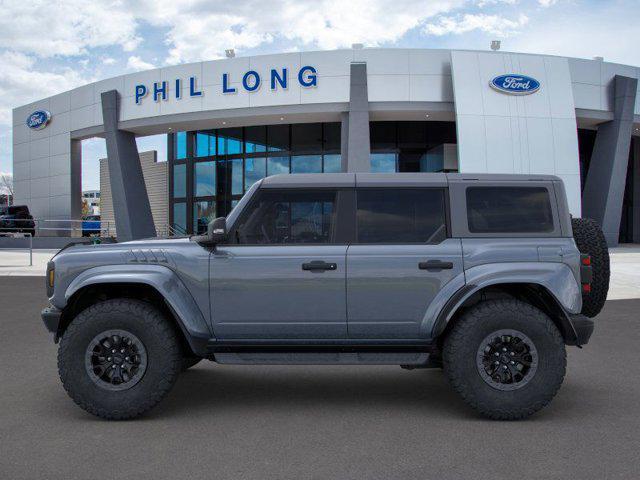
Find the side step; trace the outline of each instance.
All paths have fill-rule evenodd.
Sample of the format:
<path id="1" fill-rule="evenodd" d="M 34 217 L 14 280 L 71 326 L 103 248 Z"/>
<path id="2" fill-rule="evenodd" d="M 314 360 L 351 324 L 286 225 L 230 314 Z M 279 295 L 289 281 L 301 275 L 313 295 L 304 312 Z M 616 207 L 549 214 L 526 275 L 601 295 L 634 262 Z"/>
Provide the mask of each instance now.
<path id="1" fill-rule="evenodd" d="M 207 344 L 208 357 L 219 363 L 228 364 L 244 364 L 299 365 L 319 364 L 328 365 L 353 365 L 357 364 L 374 365 L 402 365 L 418 367 L 428 365 L 430 356 L 436 349 L 435 345 L 427 342 L 399 340 L 390 341 L 338 339 L 326 340 L 259 340 L 212 340 Z"/>

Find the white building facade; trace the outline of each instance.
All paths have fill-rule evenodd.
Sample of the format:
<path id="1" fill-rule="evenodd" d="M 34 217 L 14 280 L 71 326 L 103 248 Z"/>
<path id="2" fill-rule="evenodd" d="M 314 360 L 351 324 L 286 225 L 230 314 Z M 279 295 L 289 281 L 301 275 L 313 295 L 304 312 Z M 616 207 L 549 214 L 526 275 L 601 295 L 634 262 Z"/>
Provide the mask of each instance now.
<path id="1" fill-rule="evenodd" d="M 80 218 L 81 139 L 105 136 L 115 194 L 145 187 L 136 178 L 137 150 L 130 143 L 136 136 L 169 133 L 169 219 L 187 232 L 197 231 L 204 218 L 227 213 L 250 180 L 281 171 L 457 171 L 465 173 L 555 174 L 564 180 L 573 216 L 592 216 L 602 224 L 609 242 L 640 241 L 640 166 L 638 138 L 640 122 L 639 68 L 596 60 L 498 52 L 412 49 L 356 49 L 348 50 L 289 53 L 200 62 L 150 70 L 99 81 L 13 110 L 13 147 L 15 204 L 28 204 L 35 217 L 54 219 Z M 133 199 L 113 200 L 117 216 L 133 218 Z"/>

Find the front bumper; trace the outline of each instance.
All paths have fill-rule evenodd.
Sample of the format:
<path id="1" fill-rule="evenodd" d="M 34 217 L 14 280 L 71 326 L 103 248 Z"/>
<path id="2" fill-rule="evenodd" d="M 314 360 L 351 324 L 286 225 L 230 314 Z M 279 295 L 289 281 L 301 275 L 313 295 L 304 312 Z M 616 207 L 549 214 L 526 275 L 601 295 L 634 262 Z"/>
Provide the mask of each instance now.
<path id="1" fill-rule="evenodd" d="M 594 321 L 591 319 L 581 314 L 575 315 L 569 315 L 568 318 L 572 325 L 576 335 L 576 340 L 575 344 L 579 346 L 586 345 L 589 341 L 594 329 Z"/>
<path id="2" fill-rule="evenodd" d="M 47 330 L 54 334 L 54 339 L 57 343 L 58 337 L 58 333 L 62 315 L 62 311 L 52 305 L 43 309 L 41 313 L 41 316 Z"/>

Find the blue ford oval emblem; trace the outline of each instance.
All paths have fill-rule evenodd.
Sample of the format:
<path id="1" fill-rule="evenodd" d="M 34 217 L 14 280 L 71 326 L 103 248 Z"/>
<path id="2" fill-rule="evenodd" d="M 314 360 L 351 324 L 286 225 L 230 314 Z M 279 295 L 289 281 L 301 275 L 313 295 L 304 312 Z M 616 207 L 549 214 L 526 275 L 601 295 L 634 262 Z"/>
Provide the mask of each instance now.
<path id="1" fill-rule="evenodd" d="M 524 75 L 514 74 L 506 74 L 495 77 L 491 80 L 490 85 L 495 90 L 505 93 L 515 95 L 526 95 L 534 93 L 540 89 L 540 82 L 533 78 Z"/>
<path id="2" fill-rule="evenodd" d="M 29 115 L 27 119 L 26 124 L 30 129 L 39 130 L 45 128 L 51 119 L 51 113 L 45 110 L 38 110 Z"/>

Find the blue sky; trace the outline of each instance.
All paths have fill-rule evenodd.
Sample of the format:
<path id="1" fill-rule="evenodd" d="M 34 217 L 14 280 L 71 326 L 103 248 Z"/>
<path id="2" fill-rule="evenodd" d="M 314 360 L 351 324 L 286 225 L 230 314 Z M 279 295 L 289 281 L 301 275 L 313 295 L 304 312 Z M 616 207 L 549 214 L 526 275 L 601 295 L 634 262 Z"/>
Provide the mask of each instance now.
<path id="1" fill-rule="evenodd" d="M 588 58 L 600 55 L 609 61 L 640 66 L 640 0 L 598 1 L 566 0 L 239 0 L 232 2 L 217 0 L 128 1 L 124 0 L 71 0 L 56 2 L 41 0 L 0 0 L 0 168 L 0 172 L 11 172 L 11 108 L 97 80 L 153 67 L 221 58 L 226 48 L 235 48 L 238 56 L 291 51 L 350 47 L 351 43 L 362 43 L 368 47 L 394 47 L 488 49 L 491 39 L 500 39 L 505 51 L 555 54 Z M 86 141 L 83 147 L 83 189 L 98 187 L 98 159 L 105 156 L 104 141 L 98 139 Z M 139 139 L 140 150 L 158 149 L 160 158 L 166 157 L 166 139 L 162 136 Z"/>

